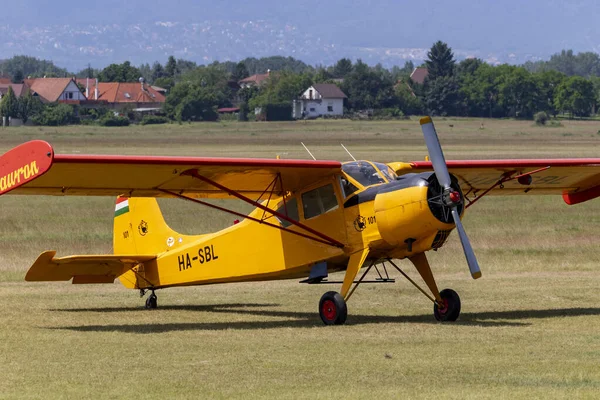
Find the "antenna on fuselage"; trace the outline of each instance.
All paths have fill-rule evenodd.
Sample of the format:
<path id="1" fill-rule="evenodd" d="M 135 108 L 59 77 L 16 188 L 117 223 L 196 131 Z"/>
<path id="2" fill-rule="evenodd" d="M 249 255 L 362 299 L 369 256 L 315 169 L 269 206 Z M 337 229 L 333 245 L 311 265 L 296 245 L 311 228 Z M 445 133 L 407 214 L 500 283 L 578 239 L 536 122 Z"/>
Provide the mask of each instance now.
<path id="1" fill-rule="evenodd" d="M 343 148 L 349 155 L 353 160 L 354 161 L 358 161 L 355 158 L 344 145 L 340 143 L 340 144 Z"/>
<path id="2" fill-rule="evenodd" d="M 304 144 L 305 143 L 301 142 L 302 145 L 308 153 L 313 159 L 314 160 L 316 161 L 316 159 L 312 153 L 310 151 Z"/>

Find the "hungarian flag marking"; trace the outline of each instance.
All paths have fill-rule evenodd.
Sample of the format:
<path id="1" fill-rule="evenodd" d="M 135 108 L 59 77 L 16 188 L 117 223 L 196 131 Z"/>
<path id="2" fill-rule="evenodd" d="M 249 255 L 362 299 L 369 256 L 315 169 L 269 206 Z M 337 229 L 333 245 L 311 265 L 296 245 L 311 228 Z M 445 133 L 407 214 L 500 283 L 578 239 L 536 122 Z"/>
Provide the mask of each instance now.
<path id="1" fill-rule="evenodd" d="M 129 212 L 129 209 L 128 198 L 124 197 L 119 197 L 116 202 L 115 211 L 115 217 L 122 215 Z"/>

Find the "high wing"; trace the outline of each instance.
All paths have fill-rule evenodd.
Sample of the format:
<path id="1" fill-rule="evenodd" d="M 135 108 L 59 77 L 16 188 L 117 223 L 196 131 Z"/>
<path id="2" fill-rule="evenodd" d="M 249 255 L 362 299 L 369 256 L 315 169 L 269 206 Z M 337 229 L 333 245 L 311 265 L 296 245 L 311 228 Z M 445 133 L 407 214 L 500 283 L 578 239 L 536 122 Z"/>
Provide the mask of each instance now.
<path id="1" fill-rule="evenodd" d="M 141 263 L 147 262 L 156 259 L 156 255 L 103 255 L 71 256 L 59 258 L 55 258 L 56 251 L 46 251 L 39 256 L 27 273 L 25 281 L 67 281 L 73 278 L 73 284 L 94 283 L 112 283 L 118 277 Z"/>
<path id="2" fill-rule="evenodd" d="M 577 204 L 600 196 L 600 158 L 583 158 L 581 159 L 529 159 L 477 160 L 450 160 L 446 162 L 450 173 L 457 177 L 462 190 L 470 198 L 476 198 L 484 193 L 496 195 L 529 194 L 562 194 L 564 201 L 568 204 Z M 428 161 L 419 161 L 408 163 L 394 163 L 388 164 L 399 174 L 429 171 L 433 170 L 432 163 Z"/>
<path id="3" fill-rule="evenodd" d="M 271 187 L 270 192 L 280 194 L 286 191 L 295 191 L 333 174 L 341 171 L 341 163 L 336 161 L 287 160 L 269 159 L 184 157 L 85 155 L 67 155 L 55 154 L 49 143 L 37 140 L 25 143 L 4 154 L 0 159 L 0 195 L 8 192 L 12 194 L 104 196 L 153 197 L 174 197 L 173 193 L 194 198 L 230 198 L 230 191 L 255 199 Z"/>

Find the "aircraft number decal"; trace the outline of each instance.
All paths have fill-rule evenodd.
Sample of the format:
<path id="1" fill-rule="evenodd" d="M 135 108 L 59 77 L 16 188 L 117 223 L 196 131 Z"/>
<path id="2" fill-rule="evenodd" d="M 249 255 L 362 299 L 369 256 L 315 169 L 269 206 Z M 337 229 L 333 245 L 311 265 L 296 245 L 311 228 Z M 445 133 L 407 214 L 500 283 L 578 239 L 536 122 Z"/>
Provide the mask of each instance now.
<path id="1" fill-rule="evenodd" d="M 186 253 L 178 256 L 178 262 L 179 272 L 187 269 L 192 268 L 195 263 L 199 263 L 201 265 L 218 259 L 219 258 L 214 249 L 214 245 L 207 245 L 198 249 L 198 252 L 191 257 L 189 253 Z"/>

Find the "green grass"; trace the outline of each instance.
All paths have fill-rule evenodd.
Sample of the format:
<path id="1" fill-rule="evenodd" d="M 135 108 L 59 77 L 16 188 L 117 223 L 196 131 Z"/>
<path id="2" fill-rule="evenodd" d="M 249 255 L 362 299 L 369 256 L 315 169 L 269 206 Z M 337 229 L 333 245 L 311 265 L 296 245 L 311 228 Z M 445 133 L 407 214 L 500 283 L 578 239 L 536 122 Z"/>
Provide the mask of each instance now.
<path id="1" fill-rule="evenodd" d="M 59 198 L 3 196 L 0 203 L 0 398 L 428 398 L 596 398 L 600 390 L 600 309 L 598 305 L 600 200 L 567 207 L 559 196 L 487 197 L 470 209 L 464 221 L 483 270 L 483 278 L 472 281 L 456 234 L 440 251 L 428 253 L 440 287 L 452 287 L 462 296 L 462 315 L 456 324 L 439 324 L 433 320 L 431 303 L 396 272 L 397 284 L 361 286 L 350 300 L 348 324 L 341 327 L 323 327 L 317 315 L 317 304 L 324 290 L 339 290 L 339 286 L 299 285 L 294 281 L 247 283 L 171 289 L 158 292 L 159 310 L 145 311 L 137 292 L 124 290 L 119 284 L 74 286 L 67 283 L 25 283 L 22 276 L 42 250 L 55 249 L 61 255 L 111 252 L 113 198 Z M 426 151 L 417 120 L 396 122 L 316 121 L 293 123 L 229 123 L 110 128 L 88 127 L 46 128 L 12 128 L 0 130 L 0 152 L 35 137 L 51 141 L 58 153 L 98 153 L 243 156 L 309 158 L 298 142 L 303 141 L 318 158 L 347 159 L 340 141 L 357 157 L 385 161 L 407 161 L 424 158 Z M 527 121 L 491 120 L 472 120 L 452 119 L 453 129 L 443 119 L 436 122 L 447 158 L 600 157 L 596 122 L 563 120 L 564 127 L 549 129 L 534 127 Z M 179 200 L 161 200 L 166 217 L 173 227 L 188 234 L 213 230 L 231 223 L 232 218 Z M 413 279 L 417 277 L 407 261 L 399 264 Z"/>

